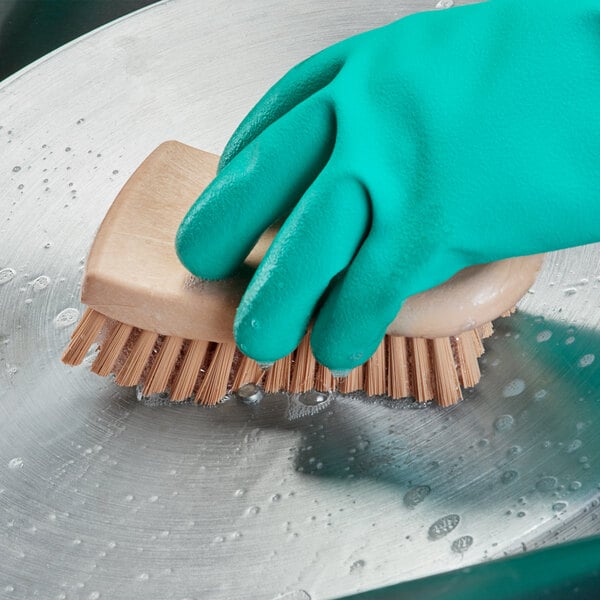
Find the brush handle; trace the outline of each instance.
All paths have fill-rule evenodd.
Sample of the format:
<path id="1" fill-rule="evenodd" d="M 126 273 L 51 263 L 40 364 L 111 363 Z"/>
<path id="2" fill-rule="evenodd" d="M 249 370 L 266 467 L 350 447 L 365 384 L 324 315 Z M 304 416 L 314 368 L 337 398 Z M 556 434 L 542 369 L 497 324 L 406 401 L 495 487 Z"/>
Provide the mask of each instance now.
<path id="1" fill-rule="evenodd" d="M 184 215 L 215 175 L 219 156 L 170 140 L 162 144 L 145 159 L 118 194 L 101 225 L 89 254 L 82 290 L 82 302 L 112 319 L 165 335 L 220 342 L 233 341 L 233 321 L 237 307 L 245 289 L 276 232 L 272 227 L 261 238 L 247 258 L 243 267 L 235 276 L 221 281 L 199 280 L 187 271 L 176 256 L 174 242 L 176 231 Z M 541 255 L 506 260 L 466 269 L 441 286 L 409 298 L 387 332 L 393 335 L 434 338 L 454 336 L 488 322 L 513 307 L 531 285 L 542 262 Z"/>

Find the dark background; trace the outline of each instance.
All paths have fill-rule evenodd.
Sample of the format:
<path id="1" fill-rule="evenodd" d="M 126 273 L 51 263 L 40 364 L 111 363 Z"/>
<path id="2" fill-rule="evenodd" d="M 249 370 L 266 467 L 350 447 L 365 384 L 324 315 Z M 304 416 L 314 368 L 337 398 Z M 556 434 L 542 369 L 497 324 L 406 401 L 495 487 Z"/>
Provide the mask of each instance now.
<path id="1" fill-rule="evenodd" d="M 157 0 L 0 0 L 0 81 L 21 68 L 54 49 L 97 27 L 140 8 L 157 2 Z"/>

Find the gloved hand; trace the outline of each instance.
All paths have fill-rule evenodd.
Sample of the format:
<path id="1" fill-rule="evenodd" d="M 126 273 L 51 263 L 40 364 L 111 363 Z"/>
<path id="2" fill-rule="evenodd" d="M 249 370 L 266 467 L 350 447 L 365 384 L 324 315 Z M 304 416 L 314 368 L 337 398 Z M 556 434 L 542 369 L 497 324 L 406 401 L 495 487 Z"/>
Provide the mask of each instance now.
<path id="1" fill-rule="evenodd" d="M 225 278 L 237 269 L 265 227 L 285 216 L 283 226 L 248 287 L 236 315 L 235 334 L 240 350 L 261 362 L 275 361 L 295 348 L 314 316 L 311 343 L 317 360 L 335 370 L 344 371 L 364 362 L 373 353 L 406 297 L 435 286 L 468 265 L 587 243 L 600 239 L 600 0 L 492 0 L 483 4 L 417 14 L 334 45 L 293 68 L 263 98 L 240 125 L 224 151 L 218 176 L 196 202 L 180 226 L 176 242 L 179 257 L 189 270 L 202 278 Z"/>

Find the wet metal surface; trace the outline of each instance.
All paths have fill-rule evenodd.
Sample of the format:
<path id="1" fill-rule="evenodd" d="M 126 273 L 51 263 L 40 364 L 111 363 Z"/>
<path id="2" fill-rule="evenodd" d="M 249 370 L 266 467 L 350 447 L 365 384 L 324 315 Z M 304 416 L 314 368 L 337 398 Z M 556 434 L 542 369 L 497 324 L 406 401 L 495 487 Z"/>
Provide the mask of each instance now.
<path id="1" fill-rule="evenodd" d="M 136 165 L 161 141 L 173 138 L 218 153 L 235 125 L 269 85 L 301 58 L 350 34 L 390 21 L 428 3 L 417 2 L 323 2 L 228 1 L 206 8 L 195 0 L 175 0 L 150 8 L 79 41 L 4 83 L 0 89 L 0 598 L 238 598 L 320 600 L 470 564 L 490 558 L 600 531 L 598 501 L 600 493 L 600 245 L 553 254 L 514 318 L 500 321 L 483 359 L 483 381 L 460 405 L 447 409 L 361 397 L 310 397 L 274 395 L 253 401 L 233 397 L 214 409 L 138 400 L 134 389 L 122 389 L 82 368 L 66 368 L 58 358 L 80 313 L 79 288 L 85 254 L 107 207 Z"/>

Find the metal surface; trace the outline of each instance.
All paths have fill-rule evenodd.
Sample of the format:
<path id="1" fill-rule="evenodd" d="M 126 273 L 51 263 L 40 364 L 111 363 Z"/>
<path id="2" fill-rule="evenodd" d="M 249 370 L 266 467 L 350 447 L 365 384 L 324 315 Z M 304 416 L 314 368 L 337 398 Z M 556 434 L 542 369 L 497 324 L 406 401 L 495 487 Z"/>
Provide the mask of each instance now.
<path id="1" fill-rule="evenodd" d="M 235 125 L 265 88 L 301 58 L 339 39 L 432 4 L 413 1 L 229 1 L 207 6 L 194 0 L 176 0 L 152 7 L 72 44 L 2 84 L 0 93 L 0 598 L 252 598 L 323 599 L 429 574 L 600 530 L 597 507 L 600 490 L 600 305 L 600 247 L 594 246 L 553 254 L 517 316 L 501 322 L 483 360 L 483 383 L 459 405 L 448 410 L 355 397 L 304 400 L 272 395 L 252 404 L 232 398 L 213 410 L 139 402 L 133 389 L 121 389 L 81 368 L 65 368 L 58 359 L 77 317 L 82 264 L 95 231 L 111 201 L 135 166 L 160 142 L 171 137 L 218 153 Z"/>

